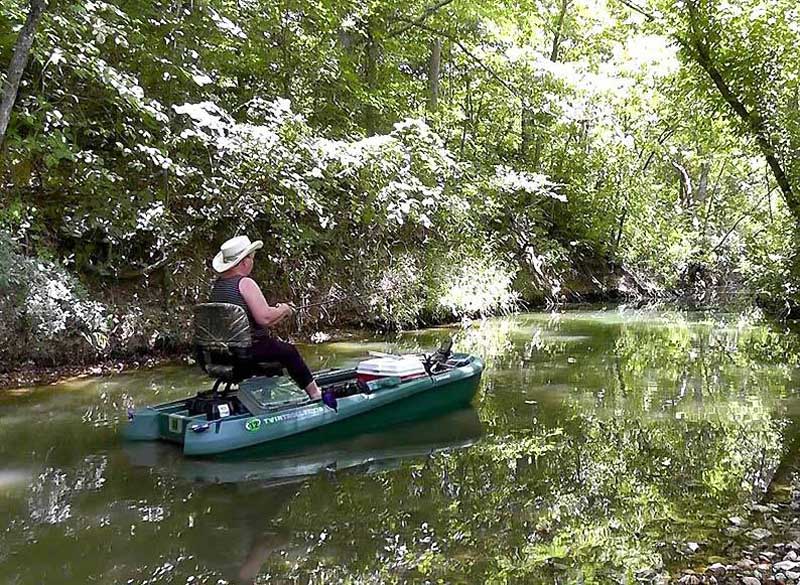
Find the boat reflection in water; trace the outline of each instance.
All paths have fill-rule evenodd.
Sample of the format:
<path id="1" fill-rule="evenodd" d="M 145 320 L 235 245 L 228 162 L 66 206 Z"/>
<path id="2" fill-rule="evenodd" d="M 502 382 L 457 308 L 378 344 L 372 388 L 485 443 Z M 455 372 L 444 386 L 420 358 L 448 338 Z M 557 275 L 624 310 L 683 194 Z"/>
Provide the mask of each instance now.
<path id="1" fill-rule="evenodd" d="M 182 548 L 231 582 L 252 584 L 270 558 L 291 558 L 307 554 L 307 543 L 297 538 L 291 526 L 280 520 L 302 489 L 300 484 L 319 476 L 332 478 L 338 473 L 378 473 L 398 468 L 408 462 L 443 451 L 466 448 L 476 443 L 482 435 L 482 426 L 475 410 L 462 404 L 448 411 L 428 411 L 423 419 L 407 408 L 399 408 L 389 419 L 382 415 L 371 429 L 368 419 L 347 421 L 286 440 L 206 459 L 185 458 L 178 446 L 157 442 L 126 443 L 123 447 L 132 465 L 149 467 L 158 474 L 194 484 L 193 496 L 187 504 L 197 512 L 196 530 L 181 531 Z"/>
<path id="2" fill-rule="evenodd" d="M 382 417 L 380 428 L 369 428 L 357 419 L 342 422 L 334 427 L 311 432 L 287 440 L 218 456 L 211 459 L 187 459 L 178 448 L 169 444 L 156 442 L 126 443 L 123 448 L 132 464 L 160 469 L 164 474 L 177 476 L 183 479 L 211 483 L 257 482 L 261 485 L 292 483 L 321 472 L 360 468 L 367 473 L 396 467 L 405 459 L 427 456 L 438 451 L 463 448 L 472 445 L 480 438 L 482 431 L 480 420 L 471 406 L 409 422 L 387 425 L 387 417 Z"/>

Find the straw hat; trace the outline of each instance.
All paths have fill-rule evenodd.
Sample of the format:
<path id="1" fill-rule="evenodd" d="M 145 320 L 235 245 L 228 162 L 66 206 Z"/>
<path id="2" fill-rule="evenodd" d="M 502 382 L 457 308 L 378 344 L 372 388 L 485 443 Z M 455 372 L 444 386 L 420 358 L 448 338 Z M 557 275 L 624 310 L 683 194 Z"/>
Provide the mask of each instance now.
<path id="1" fill-rule="evenodd" d="M 214 258 L 212 262 L 213 269 L 218 273 L 222 273 L 234 267 L 250 254 L 263 247 L 263 243 L 260 239 L 253 242 L 246 236 L 238 236 L 228 240 L 221 245 L 220 251 Z"/>

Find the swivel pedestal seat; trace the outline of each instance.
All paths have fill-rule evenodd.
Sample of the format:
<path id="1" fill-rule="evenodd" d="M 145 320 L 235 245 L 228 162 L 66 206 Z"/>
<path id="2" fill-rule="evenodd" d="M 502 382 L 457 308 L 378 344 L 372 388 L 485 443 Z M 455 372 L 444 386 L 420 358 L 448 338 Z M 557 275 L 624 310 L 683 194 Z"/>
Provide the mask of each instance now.
<path id="1" fill-rule="evenodd" d="M 249 378 L 257 376 L 270 377 L 280 376 L 284 374 L 281 364 L 277 362 L 259 362 L 254 359 L 252 353 L 252 337 L 249 319 L 245 310 L 241 306 L 227 303 L 205 303 L 194 306 L 194 330 L 193 343 L 198 364 L 211 377 L 215 379 L 214 387 L 209 391 L 198 393 L 198 399 L 210 400 L 223 399 L 233 385 L 237 385 Z M 224 389 L 219 389 L 224 383 Z"/>

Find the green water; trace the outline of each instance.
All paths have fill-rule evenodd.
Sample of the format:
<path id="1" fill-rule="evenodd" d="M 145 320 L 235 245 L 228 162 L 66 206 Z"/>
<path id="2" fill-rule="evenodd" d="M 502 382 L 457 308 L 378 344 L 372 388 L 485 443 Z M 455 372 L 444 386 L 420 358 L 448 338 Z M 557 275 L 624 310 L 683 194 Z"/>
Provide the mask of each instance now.
<path id="1" fill-rule="evenodd" d="M 0 393 L 0 581 L 13 584 L 116 583 L 378 583 L 382 582 L 515 583 L 627 582 L 690 564 L 721 552 L 732 515 L 747 518 L 751 504 L 759 501 L 779 464 L 790 459 L 798 432 L 799 347 L 794 337 L 736 315 L 705 315 L 668 311 L 612 310 L 519 315 L 458 328 L 411 332 L 388 341 L 334 343 L 301 347 L 313 368 L 350 363 L 369 349 L 419 349 L 454 334 L 457 348 L 484 356 L 488 367 L 472 407 L 354 435 L 336 436 L 276 456 L 264 451 L 216 460 L 185 460 L 169 444 L 123 444 L 118 435 L 128 406 L 168 401 L 207 386 L 209 382 L 189 365 Z"/>

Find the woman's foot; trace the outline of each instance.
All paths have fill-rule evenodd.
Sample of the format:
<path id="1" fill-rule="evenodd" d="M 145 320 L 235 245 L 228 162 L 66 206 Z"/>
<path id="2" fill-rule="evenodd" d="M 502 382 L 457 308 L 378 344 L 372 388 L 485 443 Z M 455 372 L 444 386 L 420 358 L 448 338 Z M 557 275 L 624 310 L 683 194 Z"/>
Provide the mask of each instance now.
<path id="1" fill-rule="evenodd" d="M 305 389 L 306 392 L 311 400 L 319 400 L 321 397 L 321 391 L 316 382 L 317 381 L 312 381 Z"/>

